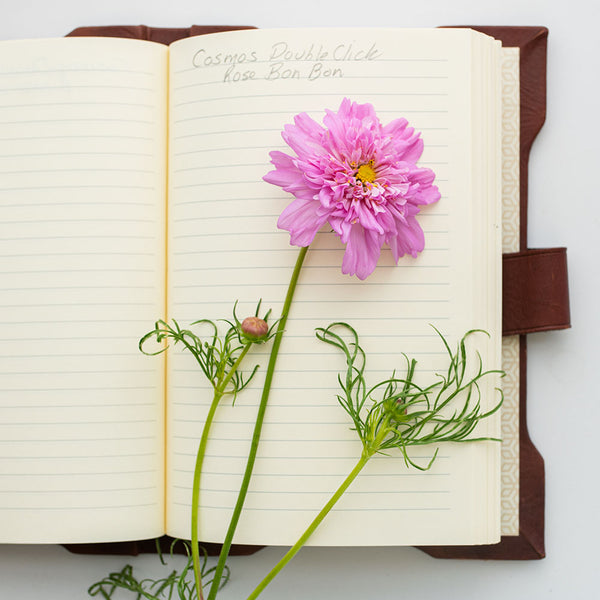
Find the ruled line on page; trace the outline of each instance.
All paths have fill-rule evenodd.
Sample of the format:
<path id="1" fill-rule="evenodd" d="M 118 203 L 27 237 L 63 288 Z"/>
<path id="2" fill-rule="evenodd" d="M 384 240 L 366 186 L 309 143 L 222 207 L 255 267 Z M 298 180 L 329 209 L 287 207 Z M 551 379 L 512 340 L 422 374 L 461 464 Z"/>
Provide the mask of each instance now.
<path id="1" fill-rule="evenodd" d="M 394 75 L 390 74 L 386 75 L 368 75 L 362 74 L 358 76 L 348 75 L 344 75 L 344 80 L 358 80 L 362 81 L 371 79 L 379 81 L 383 81 L 390 80 L 394 81 L 401 80 L 416 80 L 420 81 L 427 80 L 447 80 L 447 75 Z M 205 86 L 218 85 L 223 86 L 223 78 L 217 80 L 201 81 L 173 86 L 172 89 L 177 92 L 193 88 Z M 272 64 L 278 61 L 257 61 L 252 63 L 253 65 L 264 64 Z M 308 76 L 304 77 L 299 77 L 300 80 L 310 78 Z M 325 60 L 321 62 L 332 62 Z M 296 62 L 304 62 L 302 61 L 293 61 Z M 304 61 L 307 62 L 315 62 L 313 61 Z"/>
<path id="2" fill-rule="evenodd" d="M 3 477 L 30 477 L 34 475 L 38 477 L 75 476 L 95 476 L 130 475 L 146 475 L 150 473 L 156 473 L 157 469 L 145 469 L 143 470 L 120 470 L 100 471 L 96 472 L 90 471 L 78 471 L 80 472 L 70 471 L 50 472 L 46 471 L 42 473 L 4 473 Z"/>
<path id="3" fill-rule="evenodd" d="M 91 307 L 106 306 L 108 302 L 88 302 L 78 301 L 75 303 L 71 301 L 59 303 L 55 302 L 35 303 L 17 304 L 0 304 L 0 308 L 40 308 L 44 307 L 51 308 L 61 307 L 65 308 L 73 308 L 75 304 L 79 307 Z M 111 301 L 110 304 L 111 307 L 135 306 L 140 308 L 153 306 L 153 302 L 117 302 Z M 86 339 L 90 339 L 88 336 Z"/>
<path id="4" fill-rule="evenodd" d="M 0 103 L 0 109 L 28 108 L 35 107 L 35 108 L 51 106 L 63 106 L 80 107 L 93 106 L 97 107 L 118 106 L 124 107 L 123 106 L 139 108 L 156 108 L 156 104 L 149 104 L 141 102 L 134 102 L 114 101 L 108 100 L 102 101 L 85 100 L 75 101 L 60 101 L 38 102 L 26 102 L 18 104 L 4 104 Z"/>
<path id="5" fill-rule="evenodd" d="M 38 269 L 20 270 L 0 271 L 0 275 L 17 274 L 21 275 L 42 274 L 55 274 L 60 273 L 64 274 L 85 273 L 151 273 L 154 269 L 144 268 L 137 269 L 119 268 L 95 268 L 85 269 L 76 268 L 56 269 Z M 40 324 L 45 323 L 75 323 L 98 322 L 108 323 L 109 319 L 80 319 L 76 320 L 70 319 L 71 320 L 53 321 L 27 321 L 27 323 L 36 323 Z M 110 323 L 119 322 L 133 322 L 128 319 L 110 319 Z M 21 325 L 26 322 L 15 322 L 17 321 L 4 322 L 0 321 L 0 324 L 21 323 Z M 132 320 L 143 323 L 143 319 Z"/>
<path id="6" fill-rule="evenodd" d="M 192 121 L 220 118 L 225 118 L 229 119 L 240 116 L 245 118 L 249 117 L 258 116 L 286 115 L 290 115 L 290 111 L 286 110 L 279 111 L 265 111 L 243 112 L 236 112 L 216 114 L 206 115 L 197 115 L 190 117 L 173 119 L 174 124 L 186 123 Z M 403 114 L 446 114 L 449 112 L 445 109 L 438 109 L 434 110 L 403 110 Z M 271 146 L 254 146 L 256 147 L 236 148 L 236 150 L 245 149 L 275 149 Z M 378 111 L 379 114 L 397 114 L 397 111 Z"/>
<path id="7" fill-rule="evenodd" d="M 180 284 L 172 287 L 177 290 L 204 289 L 214 287 L 218 288 L 239 287 L 239 281 L 237 284 L 233 283 L 216 283 L 208 285 L 198 284 Z M 421 282 L 417 284 L 408 282 L 394 282 L 386 285 L 394 287 L 399 287 L 410 286 L 412 290 L 416 286 L 445 286 L 450 285 L 450 281 L 440 281 L 436 282 Z M 356 285 L 352 282 L 310 282 L 310 288 L 323 286 L 336 288 L 341 287 L 351 288 Z M 261 288 L 268 287 L 281 287 L 287 290 L 287 283 L 273 282 L 259 284 Z M 419 298 L 418 302 L 447 302 L 443 299 L 427 299 Z M 380 287 L 380 284 L 365 282 L 363 288 L 374 287 Z M 399 303 L 408 302 L 413 303 L 415 300 L 397 299 L 393 301 Z M 372 303 L 372 300 L 367 301 Z"/>
<path id="8" fill-rule="evenodd" d="M 96 83 L 90 84 L 78 84 L 80 85 L 69 84 L 53 86 L 43 85 L 19 87 L 0 87 L 0 93 L 39 91 L 47 92 L 56 90 L 69 92 L 70 90 L 91 89 L 100 89 L 104 91 L 109 90 L 123 90 L 141 92 L 152 92 L 154 88 L 140 86 L 124 85 L 108 84 L 104 83 L 100 84 Z M 89 73 L 93 73 L 91 69 Z"/>
<path id="9" fill-rule="evenodd" d="M 248 167 L 264 167 L 264 161 L 259 163 L 242 163 L 221 165 L 217 164 L 213 165 L 203 165 L 192 167 L 180 168 L 172 171 L 176 173 L 188 172 L 192 172 L 204 170 L 224 169 L 231 170 L 229 169 Z"/>
<path id="10" fill-rule="evenodd" d="M 157 506 L 158 503 L 153 502 L 151 503 L 117 504 L 105 505 L 81 505 L 57 506 L 53 507 L 45 504 L 43 505 L 29 507 L 20 505 L 14 506 L 0 506 L 0 510 L 11 511 L 55 511 L 59 512 L 62 511 L 67 512 L 72 511 L 109 510 L 131 508 L 141 508 L 153 506 Z"/>
<path id="11" fill-rule="evenodd" d="M 315 461 L 324 461 L 335 460 L 351 462 L 356 462 L 357 457 L 352 455 L 344 456 L 263 456 L 259 456 L 261 461 L 273 460 L 278 461 L 282 460 Z M 209 453 L 205 454 L 205 458 L 230 459 L 244 459 L 248 457 L 245 455 L 221 454 L 214 454 Z M 196 453 L 192 452 L 187 453 L 181 451 L 177 451 L 173 454 L 181 456 L 196 456 Z M 448 459 L 448 456 L 437 455 L 436 460 L 441 460 Z M 428 460 L 432 459 L 432 455 L 428 456 L 419 456 L 419 459 Z M 370 460 L 374 460 L 381 457 L 374 457 Z M 309 424 L 314 425 L 314 423 Z"/>
<path id="12" fill-rule="evenodd" d="M 238 236 L 260 236 L 264 238 L 266 236 L 277 236 L 279 239 L 282 235 L 280 230 L 270 230 L 266 231 L 256 230 L 251 231 L 233 231 L 227 235 Z M 220 231 L 214 232 L 209 232 L 203 231 L 198 233 L 180 234 L 171 236 L 171 239 L 176 240 L 191 238 L 197 239 L 199 237 L 223 237 L 224 233 Z M 426 229 L 425 234 L 431 234 L 435 231 L 427 230 Z M 441 230 L 440 233 L 448 233 L 447 231 Z"/>
<path id="13" fill-rule="evenodd" d="M 32 409 L 36 410 L 45 409 L 51 410 L 55 409 L 76 408 L 81 408 L 81 404 L 74 403 L 66 404 L 57 404 L 53 403 L 50 407 L 46 404 L 39 404 L 32 404 L 4 405 L 0 406 L 0 410 L 27 410 Z M 123 408 L 123 403 L 91 402 L 86 402 L 85 409 L 102 408 L 113 408 L 118 407 Z M 131 402 L 127 405 L 134 408 L 141 407 L 152 407 L 157 404 L 153 402 Z"/>
<path id="14" fill-rule="evenodd" d="M 138 491 L 139 492 L 150 490 L 155 490 L 157 486 L 142 486 L 140 487 L 118 488 L 86 489 L 75 489 L 71 488 L 64 489 L 42 490 L 38 489 L 32 490 L 0 489 L 0 494 L 30 494 L 34 493 L 35 495 L 42 494 L 87 494 L 101 492 L 112 493 Z"/>
<path id="15" fill-rule="evenodd" d="M 66 443 L 99 442 L 119 442 L 136 440 L 134 441 L 154 439 L 155 436 L 131 436 L 129 437 L 117 436 L 111 437 L 87 438 L 44 438 L 12 439 L 1 439 L 0 443 L 37 443 Z M 0 477 L 8 476 L 6 474 L 2 473 Z"/>
<path id="16" fill-rule="evenodd" d="M 25 169 L 9 171 L 0 171 L 0 175 L 16 175 L 36 173 L 38 174 L 49 173 L 55 174 L 60 173 L 130 173 L 143 173 L 148 174 L 154 172 L 150 169 L 137 169 L 133 168 L 129 169 L 115 168 L 74 168 L 59 169 Z"/>
<path id="17" fill-rule="evenodd" d="M 4 187 L 0 188 L 0 192 L 30 191 L 49 190 L 94 190 L 98 189 L 129 190 L 133 189 L 150 191 L 154 190 L 154 186 L 145 186 L 132 184 L 128 185 L 108 184 L 87 185 L 75 184 L 65 184 L 63 185 L 53 185 L 31 186 Z"/>
<path id="18" fill-rule="evenodd" d="M 29 375 L 33 376 L 46 375 L 52 375 L 56 374 L 56 370 L 48 371 L 37 371 L 33 370 L 21 371 L 12 370 L 10 371 L 0 371 L 0 375 Z M 120 373 L 119 369 L 82 370 L 81 370 L 75 369 L 69 372 L 78 375 L 85 374 L 83 375 L 96 374 L 106 374 L 110 375 Z M 153 373 L 154 369 L 132 369 L 128 372 L 140 374 L 146 374 Z M 84 336 L 77 338 L 57 338 L 60 339 L 88 339 Z M 39 341 L 41 338 L 30 338 L 34 341 Z M 0 408 L 4 408 L 6 407 L 0 404 Z M 121 339 L 130 339 L 129 337 Z M 109 338 L 101 338 L 104 339 L 111 339 Z"/>
<path id="19" fill-rule="evenodd" d="M 438 495 L 449 494 L 449 490 L 385 490 L 374 488 L 372 490 L 366 491 L 355 490 L 349 489 L 344 492 L 345 496 L 349 496 L 366 494 L 389 495 L 398 495 L 398 496 L 419 494 Z M 330 493 L 330 489 L 310 490 L 261 490 L 251 489 L 246 494 L 251 495 L 273 494 L 280 495 L 304 495 L 308 496 L 312 495 L 319 496 Z M 237 494 L 239 489 L 216 488 L 208 487 L 202 487 L 202 493 L 218 493 Z M 181 485 L 173 485 L 174 489 L 187 491 L 191 490 L 191 486 Z"/>
<path id="20" fill-rule="evenodd" d="M 80 200 L 45 202 L 25 202 L 13 204 L 4 203 L 0 201 L 0 208 L 4 209 L 9 208 L 29 208 L 33 207 L 37 208 L 46 207 L 59 207 L 63 206 L 78 207 L 85 206 L 85 202 Z M 154 205 L 150 202 L 140 201 L 129 201 L 125 200 L 121 201 L 117 201 L 106 200 L 102 203 L 106 207 L 110 206 L 150 208 Z M 107 250 L 106 254 L 114 254 L 116 253 Z M 145 252 L 144 254 L 148 255 L 151 253 Z"/>
<path id="21" fill-rule="evenodd" d="M 247 249 L 230 248 L 224 249 L 216 249 L 206 248 L 208 249 L 186 251 L 180 250 L 174 251 L 172 255 L 177 256 L 181 256 L 203 254 L 217 254 L 222 256 L 229 254 L 237 254 L 242 253 L 246 254 L 250 251 Z M 310 253 L 322 253 L 333 252 L 339 254 L 340 250 L 336 248 L 319 248 L 315 247 L 310 249 Z M 290 247 L 286 248 L 278 248 L 277 253 L 289 253 L 298 254 L 298 248 L 294 247 Z M 273 248 L 259 248 L 253 247 L 250 252 L 266 252 L 273 253 Z M 439 251 L 447 251 L 449 248 L 428 248 L 428 253 Z"/>
<path id="22" fill-rule="evenodd" d="M 139 256 L 152 257 L 156 257 L 156 252 L 130 252 L 125 250 L 121 251 L 81 251 L 76 254 L 79 256 L 92 256 L 123 257 L 127 256 L 134 257 Z M 3 257 L 8 258 L 29 258 L 52 257 L 59 257 L 72 256 L 72 252 L 65 251 L 63 252 L 43 252 L 11 253 L 3 254 Z"/>
<path id="23" fill-rule="evenodd" d="M 86 354 L 86 358 L 105 358 L 109 357 L 114 358 L 122 358 L 131 356 L 131 353 L 105 353 L 91 352 Z M 0 355 L 1 358 L 13 358 L 17 359 L 24 358 L 29 358 L 33 359 L 42 358 L 46 358 L 48 354 L 33 354 L 29 353 L 25 354 L 11 354 L 9 355 Z M 77 353 L 66 353 L 63 352 L 59 353 L 53 353 L 53 358 L 68 358 L 81 357 L 81 352 Z"/>
<path id="24" fill-rule="evenodd" d="M 3 388 L 3 391 L 8 392 L 41 392 L 51 394 L 55 392 L 65 392 L 98 391 L 110 391 L 114 392 L 121 391 L 131 391 L 154 390 L 156 389 L 152 386 L 102 386 L 92 385 L 88 387 L 67 387 L 37 388 L 33 387 L 23 388 Z M 68 376 L 73 374 L 66 368 L 63 373 Z M 28 422 L 24 423 L 13 423 L 16 425 L 27 425 Z M 118 423 L 120 419 L 116 419 L 113 423 Z"/>
<path id="25" fill-rule="evenodd" d="M 49 140 L 57 140 L 61 139 L 68 140 L 72 140 L 79 139 L 87 141 L 94 139 L 119 140 L 131 140 L 149 142 L 155 141 L 149 136 L 140 136 L 117 133 L 111 133 L 109 134 L 61 134 L 47 135 L 0 137 L 0 142 L 34 141 Z"/>
<path id="26" fill-rule="evenodd" d="M 90 323 L 102 323 L 106 325 L 110 325 L 116 323 L 125 323 L 130 324 L 134 323 L 138 324 L 147 323 L 147 319 L 118 319 L 109 318 L 97 319 L 58 319 L 42 320 L 36 320 L 32 319 L 20 321 L 15 320 L 7 321 L 0 321 L 0 325 L 46 325 L 50 324 L 55 325 L 85 324 Z M 74 272 L 78 274 L 79 270 L 75 270 L 66 272 Z M 41 272 L 45 271 L 34 271 L 28 274 Z M 130 272 L 129 270 L 125 270 L 122 272 Z"/>
<path id="27" fill-rule="evenodd" d="M 299 97 L 295 94 L 287 94 L 281 93 L 279 94 L 255 94 L 197 98 L 192 100 L 177 102 L 173 105 L 177 108 L 185 105 L 209 102 L 220 102 L 228 100 L 247 100 L 259 98 L 270 99 L 289 97 L 296 99 Z M 397 92 L 393 93 L 385 92 L 376 92 L 369 90 L 369 97 L 407 97 L 420 96 L 445 97 L 449 96 L 447 92 L 432 93 L 412 92 Z M 333 97 L 339 101 L 340 93 L 330 92 L 332 93 L 303 93 L 301 97 L 307 97 L 314 96 L 320 98 Z"/>
<path id="28" fill-rule="evenodd" d="M 377 512 L 385 512 L 424 511 L 428 512 L 437 511 L 450 511 L 451 507 L 394 507 L 392 508 L 372 507 L 366 508 L 343 508 L 335 507 L 331 509 L 332 513 L 344 512 L 353 513 L 357 513 L 364 512 L 368 513 Z M 293 507 L 269 507 L 267 508 L 255 507 L 244 505 L 244 511 L 253 512 L 271 512 L 273 511 L 305 513 L 309 515 L 314 514 L 320 507 L 313 508 L 301 507 L 297 508 Z M 202 508 L 223 511 L 232 511 L 235 505 L 208 505 L 204 504 Z M 177 506 L 187 507 L 188 505 L 182 502 L 173 502 Z"/>
<path id="29" fill-rule="evenodd" d="M 111 425 L 123 423 L 125 424 L 130 423 L 153 423 L 157 421 L 154 419 L 126 419 L 104 420 L 97 420 L 95 419 L 90 421 L 53 421 L 49 422 L 39 421 L 30 421 L 24 422 L 12 421 L 9 426 L 45 426 L 64 425 L 69 426 L 78 425 L 87 425 L 91 424 L 98 425 Z M 119 388 L 110 388 L 114 390 Z M 15 390 L 19 392 L 23 390 Z M 9 391 L 16 391 L 14 390 L 6 390 Z"/>
<path id="30" fill-rule="evenodd" d="M 124 459 L 140 457 L 152 457 L 157 454 L 154 452 L 138 452 L 134 453 L 130 452 L 123 452 L 116 454 L 79 454 L 75 455 L 71 454 L 59 455 L 43 455 L 21 456 L 14 456 L 10 455 L 6 456 L 0 456 L 0 460 L 6 460 L 10 461 L 17 460 L 32 460 L 36 461 L 43 460 L 83 460 L 116 458 L 119 459 Z"/>
<path id="31" fill-rule="evenodd" d="M 14 287 L 7 287 L 3 289 L 4 292 L 43 291 L 50 291 L 59 290 L 67 292 L 78 291 L 103 290 L 111 290 L 116 289 L 125 292 L 133 290 L 151 290 L 155 289 L 155 286 L 149 285 L 129 285 L 125 286 L 117 283 L 113 285 L 84 285 L 70 286 L 66 285 L 48 286 L 42 286 Z M 76 338 L 61 338 L 64 339 L 78 339 Z"/>
<path id="32" fill-rule="evenodd" d="M 273 128 L 266 128 L 239 129 L 215 130 L 204 131 L 184 134 L 174 135 L 173 138 L 176 141 L 190 138 L 205 137 L 216 135 L 237 135 L 249 133 L 255 134 L 258 133 L 281 133 L 281 127 Z M 448 131 L 448 127 L 431 127 L 429 128 L 421 128 L 422 131 Z M 246 182 L 232 181 L 231 183 L 248 183 Z"/>
<path id="33" fill-rule="evenodd" d="M 71 123 L 86 123 L 90 124 L 97 123 L 112 123 L 143 124 L 147 125 L 153 122 L 149 120 L 122 118 L 62 118 L 58 119 L 28 119 L 5 121 L 0 121 L 0 125 L 26 125 L 33 124 L 37 125 L 44 124 L 53 124 L 60 123 L 64 124 Z"/>
<path id="34" fill-rule="evenodd" d="M 0 158 L 21 158 L 46 157 L 50 156 L 54 157 L 71 156 L 83 157 L 94 156 L 119 156 L 142 157 L 149 157 L 153 156 L 152 153 L 147 152 L 127 151 L 119 151 L 115 150 L 110 152 L 100 151 L 88 151 L 76 152 L 68 151 L 52 152 L 12 153 L 5 153 L 0 155 Z"/>
<path id="35" fill-rule="evenodd" d="M 78 68 L 66 67 L 68 68 L 52 69 L 30 69 L 18 71 L 6 71 L 0 72 L 0 76 L 23 75 L 45 75 L 53 73 L 58 73 L 62 75 L 73 73 L 82 73 L 96 75 L 100 73 L 112 73 L 135 74 L 150 76 L 155 76 L 156 72 L 136 69 L 106 68 L 97 67 L 91 68 Z"/>
<path id="36" fill-rule="evenodd" d="M 223 265 L 218 267 L 204 266 L 177 268 L 175 271 L 179 273 L 213 271 L 242 271 L 241 267 L 237 265 Z M 338 264 L 314 265 L 303 265 L 303 270 L 311 271 L 316 271 L 324 269 L 331 270 L 340 268 Z M 289 271 L 289 266 L 269 265 L 253 265 L 253 270 L 267 269 L 268 270 L 279 271 L 284 270 L 287 274 Z M 380 271 L 384 270 L 411 269 L 416 268 L 411 265 L 397 264 L 399 265 L 378 265 L 377 270 Z M 437 265 L 419 265 L 418 269 L 447 269 L 450 267 L 446 264 L 441 264 Z M 368 280 L 364 284 L 369 285 Z"/>
<path id="37" fill-rule="evenodd" d="M 295 473 L 273 472 L 266 473 L 254 472 L 253 478 L 269 477 L 288 478 L 316 477 L 335 478 L 345 475 L 345 473 Z M 405 478 L 415 477 L 424 478 L 447 477 L 452 475 L 448 472 L 444 473 L 435 473 L 429 472 L 409 473 L 400 473 L 394 474 L 394 477 Z M 245 473 L 242 471 L 237 472 L 223 471 L 214 471 L 204 470 L 203 473 L 208 476 L 241 476 Z M 376 477 L 379 478 L 386 475 L 375 473 L 368 473 L 362 472 L 360 476 L 362 478 Z M 180 472 L 188 475 L 194 473 L 193 469 L 174 469 L 173 472 Z"/>

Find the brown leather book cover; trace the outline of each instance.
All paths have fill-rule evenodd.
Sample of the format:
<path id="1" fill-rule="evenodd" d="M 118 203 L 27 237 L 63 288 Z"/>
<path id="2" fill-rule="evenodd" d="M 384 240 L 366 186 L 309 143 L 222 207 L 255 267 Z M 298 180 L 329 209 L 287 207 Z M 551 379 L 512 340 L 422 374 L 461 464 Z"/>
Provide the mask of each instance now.
<path id="1" fill-rule="evenodd" d="M 526 383 L 527 333 L 565 328 L 570 326 L 566 258 L 566 248 L 538 249 L 532 250 L 527 247 L 528 163 L 531 147 L 545 120 L 546 108 L 546 55 L 548 31 L 545 27 L 494 27 L 468 26 L 502 41 L 503 46 L 520 48 L 520 204 L 520 252 L 503 255 L 503 335 L 520 335 L 520 425 L 519 536 L 503 536 L 499 544 L 476 546 L 431 546 L 420 548 L 432 556 L 440 558 L 499 559 L 520 560 L 538 559 L 545 557 L 544 536 L 544 500 L 545 480 L 543 459 L 528 436 L 526 416 Z M 187 28 L 154 28 L 141 25 L 133 26 L 82 27 L 71 32 L 69 36 L 123 37 L 148 40 L 166 44 L 187 37 L 217 32 L 254 28 L 249 26 L 194 26 Z M 154 540 L 103 544 L 69 544 L 64 546 L 70 551 L 80 553 L 137 554 L 141 552 L 154 552 L 156 548 Z M 261 546 L 233 546 L 233 554 L 249 554 L 259 550 Z M 218 553 L 220 546 L 216 544 L 206 544 L 209 554 Z M 163 549 L 168 550 L 171 539 L 166 536 L 160 541 Z"/>

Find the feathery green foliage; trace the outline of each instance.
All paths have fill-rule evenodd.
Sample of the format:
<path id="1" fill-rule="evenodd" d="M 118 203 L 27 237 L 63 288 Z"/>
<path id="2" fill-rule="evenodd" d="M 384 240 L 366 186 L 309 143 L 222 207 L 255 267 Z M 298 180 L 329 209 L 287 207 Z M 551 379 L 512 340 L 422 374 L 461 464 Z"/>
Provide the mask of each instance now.
<path id="1" fill-rule="evenodd" d="M 428 465 L 422 466 L 414 462 L 408 454 L 408 447 L 447 442 L 470 442 L 484 440 L 500 440 L 486 437 L 470 437 L 479 422 L 499 410 L 502 403 L 502 391 L 498 389 L 500 400 L 489 410 L 482 412 L 479 383 L 485 378 L 503 372 L 496 370 L 484 370 L 480 354 L 475 352 L 476 365 L 473 370 L 467 347 L 467 340 L 478 333 L 487 334 L 480 330 L 469 330 L 457 344 L 456 350 L 452 350 L 442 334 L 435 328 L 448 355 L 449 363 L 445 373 L 437 375 L 437 380 L 422 388 L 414 382 L 417 361 L 404 355 L 406 362 L 406 375 L 402 378 L 394 374 L 371 387 L 367 386 L 365 378 L 366 355 L 360 345 L 357 332 L 348 324 L 339 322 L 316 330 L 316 338 L 341 350 L 346 360 L 346 372 L 337 376 L 343 393 L 337 396 L 339 403 L 351 418 L 366 454 L 370 455 L 394 448 L 400 449 L 407 464 L 421 470 L 429 470 L 437 455 L 437 448 Z"/>
<path id="2" fill-rule="evenodd" d="M 167 340 L 172 340 L 174 346 L 180 344 L 192 354 L 204 374 L 221 396 L 232 395 L 234 400 L 239 392 L 249 384 L 258 369 L 257 364 L 247 377 L 237 369 L 239 356 L 251 345 L 264 343 L 273 337 L 273 330 L 277 322 L 272 324 L 266 337 L 258 340 L 246 336 L 236 315 L 237 301 L 233 310 L 234 321 L 222 320 L 229 326 L 223 335 L 219 335 L 218 324 L 208 319 L 202 319 L 194 322 L 186 329 L 182 328 L 174 318 L 172 326 L 163 320 L 156 321 L 155 328 L 143 336 L 139 342 L 139 348 L 142 353 L 152 356 L 165 352 L 169 346 L 163 344 Z M 153 339 L 163 347 L 153 351 L 146 350 L 148 343 Z M 258 301 L 255 316 L 259 314 L 261 301 Z M 270 314 L 270 309 L 263 318 L 266 322 Z M 225 389 L 221 389 L 224 381 L 228 383 Z"/>
<path id="3" fill-rule="evenodd" d="M 172 558 L 177 542 L 184 544 L 187 560 L 181 571 L 173 570 L 166 576 L 158 579 L 137 579 L 130 564 L 126 565 L 121 571 L 111 573 L 101 580 L 93 584 L 88 590 L 88 594 L 93 597 L 98 597 L 104 600 L 117 600 L 114 594 L 120 591 L 125 591 L 135 595 L 136 600 L 197 600 L 198 596 L 195 585 L 192 569 L 192 557 L 189 543 L 179 540 L 173 540 L 169 554 Z M 204 559 L 201 566 L 203 579 L 206 585 L 210 584 L 215 567 L 207 568 L 207 553 L 203 548 Z M 163 566 L 167 566 L 157 539 L 156 543 L 158 555 Z M 229 578 L 228 568 L 225 575 L 221 581 L 222 585 L 226 584 Z"/>

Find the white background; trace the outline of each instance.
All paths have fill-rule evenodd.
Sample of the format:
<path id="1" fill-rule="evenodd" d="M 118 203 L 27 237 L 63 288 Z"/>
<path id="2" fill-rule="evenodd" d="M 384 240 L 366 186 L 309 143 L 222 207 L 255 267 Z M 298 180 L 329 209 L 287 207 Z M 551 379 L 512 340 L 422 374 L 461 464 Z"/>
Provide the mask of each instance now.
<path id="1" fill-rule="evenodd" d="M 600 425 L 599 361 L 598 342 L 599 325 L 600 185 L 600 117 L 600 53 L 598 49 L 598 7 L 596 0 L 486 0 L 347 1 L 303 0 L 288 4 L 281 0 L 232 1 L 150 0 L 104 0 L 92 3 L 81 0 L 0 0 L 0 39 L 61 36 L 81 25 L 135 24 L 184 27 L 194 24 L 247 24 L 262 27 L 323 26 L 374 26 L 423 27 L 457 24 L 515 25 L 543 25 L 549 27 L 547 121 L 534 145 L 530 161 L 529 214 L 529 247 L 567 246 L 573 329 L 529 336 L 529 422 L 530 435 L 546 460 L 546 560 L 525 562 L 444 561 L 431 558 L 412 548 L 373 549 L 304 549 L 262 595 L 266 599 L 395 599 L 495 599 L 598 598 L 597 559 L 600 501 L 597 442 Z M 86 598 L 89 584 L 124 565 L 124 557 L 73 556 L 59 546 L 0 546 L 0 600 L 66 600 Z M 222 592 L 222 600 L 242 600 L 282 554 L 284 549 L 270 548 L 254 555 L 230 560 L 234 579 Z M 157 574 L 157 557 L 133 558 L 134 567 L 147 576 Z"/>

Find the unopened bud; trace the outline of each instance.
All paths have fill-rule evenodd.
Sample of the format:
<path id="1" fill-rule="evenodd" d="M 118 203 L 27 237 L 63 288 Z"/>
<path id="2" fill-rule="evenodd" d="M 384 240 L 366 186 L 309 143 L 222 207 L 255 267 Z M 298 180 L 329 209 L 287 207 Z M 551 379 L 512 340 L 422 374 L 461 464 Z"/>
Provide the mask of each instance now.
<path id="1" fill-rule="evenodd" d="M 269 329 L 268 325 L 265 320 L 255 316 L 251 316 L 244 319 L 241 324 L 242 332 L 251 339 L 258 340 L 266 337 L 268 333 Z"/>

